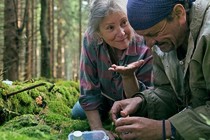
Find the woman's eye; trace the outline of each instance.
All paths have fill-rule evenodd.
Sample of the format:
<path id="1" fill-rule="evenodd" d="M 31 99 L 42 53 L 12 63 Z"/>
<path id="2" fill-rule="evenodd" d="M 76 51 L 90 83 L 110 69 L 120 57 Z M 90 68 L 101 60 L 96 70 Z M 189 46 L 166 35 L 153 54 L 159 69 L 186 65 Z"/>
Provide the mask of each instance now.
<path id="1" fill-rule="evenodd" d="M 105 29 L 109 30 L 113 30 L 114 28 L 114 26 L 109 26 Z"/>
<path id="2" fill-rule="evenodd" d="M 122 22 L 122 26 L 126 26 L 128 22 L 126 21 L 128 20 L 126 20 Z"/>

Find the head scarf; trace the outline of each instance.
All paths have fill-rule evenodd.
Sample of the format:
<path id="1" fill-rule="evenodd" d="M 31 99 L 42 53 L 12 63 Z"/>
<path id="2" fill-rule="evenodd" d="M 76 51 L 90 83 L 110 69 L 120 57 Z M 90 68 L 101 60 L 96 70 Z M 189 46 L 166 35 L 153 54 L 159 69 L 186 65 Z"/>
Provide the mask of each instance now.
<path id="1" fill-rule="evenodd" d="M 175 4 L 185 1 L 185 0 L 144 0 L 128 0 L 127 7 L 127 9 L 128 19 L 131 25 L 134 29 L 135 30 L 142 30 L 147 29 L 153 26 L 168 16 L 172 11 Z M 195 1 L 193 0 L 187 0 L 190 1 Z"/>

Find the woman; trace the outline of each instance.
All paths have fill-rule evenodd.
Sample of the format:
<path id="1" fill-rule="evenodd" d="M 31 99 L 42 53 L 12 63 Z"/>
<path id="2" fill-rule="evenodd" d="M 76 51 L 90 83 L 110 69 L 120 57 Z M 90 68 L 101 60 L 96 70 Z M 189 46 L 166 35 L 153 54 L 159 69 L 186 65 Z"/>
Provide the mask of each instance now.
<path id="1" fill-rule="evenodd" d="M 93 0 L 90 8 L 89 23 L 88 29 L 85 33 L 83 43 L 80 66 L 80 89 L 81 95 L 78 102 L 75 105 L 72 111 L 72 118 L 88 119 L 92 131 L 93 130 L 103 130 L 106 132 L 110 139 L 114 139 L 113 135 L 108 131 L 104 130 L 101 120 L 108 118 L 108 113 L 114 102 L 114 101 L 121 100 L 125 98 L 129 98 L 133 96 L 135 92 L 144 90 L 151 85 L 151 76 L 152 66 L 151 62 L 152 58 L 150 50 L 145 46 L 143 38 L 135 34 L 128 21 L 126 11 L 126 4 L 124 0 L 120 1 L 116 0 Z"/>

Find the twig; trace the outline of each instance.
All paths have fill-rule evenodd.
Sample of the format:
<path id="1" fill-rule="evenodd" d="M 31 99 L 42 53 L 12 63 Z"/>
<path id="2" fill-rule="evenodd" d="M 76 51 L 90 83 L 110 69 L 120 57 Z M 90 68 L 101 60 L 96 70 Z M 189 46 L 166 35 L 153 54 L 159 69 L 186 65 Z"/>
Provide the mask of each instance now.
<path id="1" fill-rule="evenodd" d="M 21 90 L 10 93 L 9 93 L 5 95 L 3 95 L 4 99 L 10 98 L 9 97 L 22 92 L 28 90 L 41 86 L 46 85 L 46 83 L 40 83 L 35 85 L 22 89 Z"/>
<path id="2" fill-rule="evenodd" d="M 54 84 L 48 89 L 48 93 L 49 91 L 50 93 L 55 86 L 55 84 Z"/>

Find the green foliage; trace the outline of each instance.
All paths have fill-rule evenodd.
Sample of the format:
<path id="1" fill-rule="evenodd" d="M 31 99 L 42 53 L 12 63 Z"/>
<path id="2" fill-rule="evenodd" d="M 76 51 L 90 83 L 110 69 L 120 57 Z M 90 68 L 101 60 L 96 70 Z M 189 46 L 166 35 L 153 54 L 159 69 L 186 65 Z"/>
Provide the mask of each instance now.
<path id="1" fill-rule="evenodd" d="M 24 115 L 26 114 L 16 117 L 9 121 L 5 123 L 3 128 L 1 129 L 6 130 L 13 130 L 17 129 L 17 130 L 22 128 L 23 127 L 33 126 L 38 125 L 38 121 L 36 117 L 37 116 L 35 116 L 31 114 Z"/>
<path id="2" fill-rule="evenodd" d="M 0 135 L 1 140 L 30 140 L 28 139 L 33 140 L 40 140 L 37 138 L 29 137 L 25 135 L 20 134 L 16 132 L 10 131 L 2 131 L 1 130 Z"/>
<path id="3" fill-rule="evenodd" d="M 53 136 L 49 136 L 52 134 L 50 134 L 50 130 L 51 128 L 49 126 L 45 125 L 38 125 L 36 126 L 28 127 L 24 127 L 16 131 L 18 132 L 18 133 L 29 136 L 29 137 L 33 137 L 41 139 L 49 139 Z"/>
<path id="4" fill-rule="evenodd" d="M 15 84 L 11 86 L 6 85 L 0 82 L 0 88 L 4 93 L 0 92 L 0 140 L 10 140 L 8 139 L 16 140 L 37 140 L 41 139 L 48 140 L 66 140 L 71 132 L 78 130 L 83 131 L 89 131 L 90 129 L 89 125 L 87 120 L 71 120 L 71 109 L 78 99 L 79 95 L 79 83 L 74 81 L 50 80 L 44 80 L 42 79 L 40 80 L 24 82 L 15 82 Z M 12 96 L 7 99 L 2 98 L 2 96 L 9 94 L 13 92 L 27 88 L 40 83 L 45 83 L 44 85 L 23 91 Z M 36 102 L 36 98 L 39 96 L 43 96 L 46 106 L 39 106 Z M 111 122 L 109 121 L 103 122 L 106 129 L 112 130 Z"/>
<path id="5" fill-rule="evenodd" d="M 20 137 L 24 137 L 27 136 L 31 138 L 29 139 L 34 138 L 49 139 L 50 137 L 50 126 L 39 124 L 39 118 L 36 117 L 36 116 L 29 114 L 28 115 L 24 115 L 16 117 L 10 121 L 4 124 L 4 127 L 1 128 L 2 132 L 6 132 L 9 133 L 10 131 L 17 132 L 13 134 L 13 133 L 10 135 L 14 135 L 19 134 Z"/>
<path id="6" fill-rule="evenodd" d="M 89 130 L 89 126 L 87 121 L 83 121 L 77 120 L 78 121 L 71 120 L 71 109 L 75 103 L 78 99 L 79 95 L 79 83 L 72 81 L 52 80 L 48 82 L 42 79 L 41 80 L 22 82 L 15 82 L 11 87 L 5 84 L 0 82 L 0 112 L 1 110 L 0 119 L 0 133 L 4 133 L 4 135 L 0 135 L 0 139 L 8 139 L 12 138 L 19 140 L 30 139 L 56 139 L 67 139 L 69 133 L 75 130 L 79 130 L 83 131 L 85 130 Z M 45 107 L 39 106 L 36 102 L 36 98 L 41 95 L 46 105 Z M 11 96 L 7 98 L 1 98 L 12 93 L 23 89 L 27 89 L 27 90 L 21 92 Z M 45 83 L 42 85 L 34 88 L 28 89 L 30 87 L 34 85 L 40 84 L 41 83 Z"/>
<path id="7" fill-rule="evenodd" d="M 52 101 L 48 102 L 48 106 L 52 112 L 59 114 L 66 117 L 69 117 L 70 108 L 61 100 L 56 100 L 58 101 Z"/>

